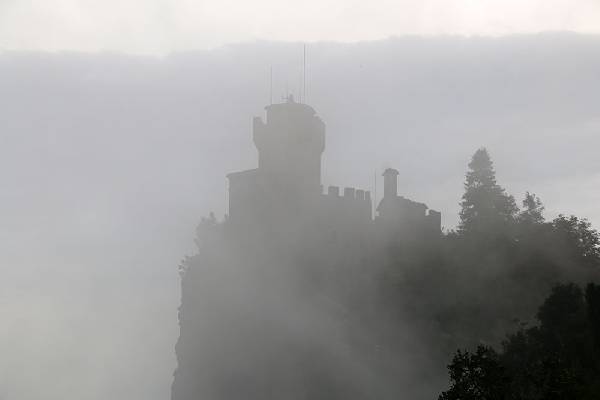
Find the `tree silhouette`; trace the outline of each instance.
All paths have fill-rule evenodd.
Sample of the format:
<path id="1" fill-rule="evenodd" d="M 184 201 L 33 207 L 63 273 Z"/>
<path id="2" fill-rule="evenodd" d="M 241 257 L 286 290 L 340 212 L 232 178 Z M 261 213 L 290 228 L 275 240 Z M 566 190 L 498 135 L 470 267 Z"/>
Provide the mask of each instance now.
<path id="1" fill-rule="evenodd" d="M 594 338 L 596 345 L 596 352 L 600 357 L 600 285 L 596 285 L 591 283 L 587 285 L 585 295 L 586 302 L 588 306 L 588 317 L 591 322 L 591 327 Z"/>
<path id="2" fill-rule="evenodd" d="M 585 297 L 580 287 L 573 284 L 557 285 L 539 309 L 537 315 L 539 326 L 519 331 L 504 340 L 502 352 L 497 353 L 491 348 L 479 346 L 474 354 L 467 352 L 457 351 L 449 368 L 451 383 L 450 389 L 439 396 L 439 400 L 472 400 L 501 399 L 538 400 L 588 400 L 600 398 L 600 368 L 598 327 L 600 323 L 600 285 L 591 283 L 587 285 Z"/>
<path id="3" fill-rule="evenodd" d="M 468 166 L 469 170 L 466 175 L 465 192 L 462 198 L 460 216 L 460 222 L 459 231 L 464 232 L 484 232 L 499 228 L 504 224 L 514 220 L 518 209 L 513 196 L 506 194 L 505 190 L 497 184 L 494 167 L 488 152 L 485 148 L 480 148 L 474 154 Z"/>
<path id="4" fill-rule="evenodd" d="M 505 375 L 504 368 L 500 364 L 498 355 L 492 348 L 479 345 L 475 353 L 457 351 L 451 363 L 448 367 L 452 384 L 451 388 L 439 396 L 439 400 L 501 400 L 505 398 L 507 379 Z"/>
<path id="5" fill-rule="evenodd" d="M 568 252 L 581 263 L 585 265 L 596 266 L 600 265 L 600 237 L 597 231 L 593 229 L 590 222 L 585 219 L 581 219 L 574 216 L 567 217 L 561 214 L 557 218 L 553 220 L 552 225 L 554 230 L 565 249 Z"/>
<path id="6" fill-rule="evenodd" d="M 545 220 L 543 214 L 545 208 L 542 203 L 539 197 L 529 192 L 526 192 L 525 197 L 522 203 L 523 208 L 519 215 L 519 221 L 530 224 L 542 224 Z"/>

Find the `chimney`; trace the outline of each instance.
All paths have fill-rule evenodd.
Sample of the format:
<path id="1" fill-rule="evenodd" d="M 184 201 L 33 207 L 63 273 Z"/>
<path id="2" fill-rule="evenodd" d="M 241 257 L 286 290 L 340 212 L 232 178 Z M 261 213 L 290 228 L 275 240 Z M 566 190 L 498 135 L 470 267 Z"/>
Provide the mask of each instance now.
<path id="1" fill-rule="evenodd" d="M 388 168 L 383 172 L 384 182 L 384 198 L 395 198 L 397 195 L 397 177 L 399 173 L 396 169 Z"/>

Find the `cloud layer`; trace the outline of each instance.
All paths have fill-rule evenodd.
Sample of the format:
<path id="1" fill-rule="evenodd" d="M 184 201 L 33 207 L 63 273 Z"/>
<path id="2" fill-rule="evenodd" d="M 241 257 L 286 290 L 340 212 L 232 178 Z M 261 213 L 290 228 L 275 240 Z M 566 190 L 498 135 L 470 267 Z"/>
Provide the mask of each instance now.
<path id="1" fill-rule="evenodd" d="M 30 1 L 4 0 L 0 5 L 0 49 L 25 50 L 115 51 L 132 53 L 165 54 L 174 51 L 210 48 L 228 43 L 258 40 L 305 41 L 344 41 L 374 40 L 406 34 L 427 35 L 499 35 L 548 31 L 571 31 L 585 33 L 600 33 L 600 4 L 593 0 L 481 0 L 477 1 L 463 0 L 449 2 L 445 0 L 375 0 L 368 2 L 353 0 L 307 0 L 300 2 L 288 0 L 259 0 L 250 2 L 237 0 L 205 1 L 139 0 L 34 0 Z"/>

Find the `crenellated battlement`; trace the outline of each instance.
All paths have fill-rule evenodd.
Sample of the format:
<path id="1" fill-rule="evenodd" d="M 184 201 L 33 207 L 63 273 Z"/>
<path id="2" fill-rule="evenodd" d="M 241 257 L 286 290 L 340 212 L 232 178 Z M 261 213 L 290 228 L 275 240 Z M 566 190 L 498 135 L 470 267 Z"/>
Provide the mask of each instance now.
<path id="1" fill-rule="evenodd" d="M 346 186 L 340 196 L 340 187 L 336 186 L 329 186 L 326 192 L 322 193 L 324 212 L 324 216 L 338 224 L 369 223 L 372 219 L 372 205 L 370 192 L 362 189 L 358 189 Z"/>
<path id="2" fill-rule="evenodd" d="M 350 187 L 345 187 L 341 196 L 340 194 L 340 187 L 336 186 L 329 186 L 326 192 L 322 195 L 329 197 L 347 200 L 363 202 L 371 202 L 371 196 L 370 192 L 362 189 L 358 189 Z"/>
<path id="3" fill-rule="evenodd" d="M 326 195 L 327 195 L 331 197 L 339 197 L 339 187 L 335 186 L 329 186 Z"/>

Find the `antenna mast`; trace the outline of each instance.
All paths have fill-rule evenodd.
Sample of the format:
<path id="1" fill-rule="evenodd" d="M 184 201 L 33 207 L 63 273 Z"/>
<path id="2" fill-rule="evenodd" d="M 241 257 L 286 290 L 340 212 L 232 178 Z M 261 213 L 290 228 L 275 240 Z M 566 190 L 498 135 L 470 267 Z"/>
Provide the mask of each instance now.
<path id="1" fill-rule="evenodd" d="M 273 68 L 271 65 L 270 70 L 270 105 L 274 104 L 273 103 Z"/>
<path id="2" fill-rule="evenodd" d="M 375 215 L 377 207 L 377 170 L 375 170 L 374 175 L 374 189 L 373 208 L 373 218 L 375 218 Z"/>
<path id="3" fill-rule="evenodd" d="M 306 44 L 304 44 L 303 49 L 303 97 L 303 102 L 306 103 L 306 57 Z"/>

